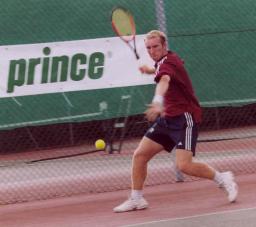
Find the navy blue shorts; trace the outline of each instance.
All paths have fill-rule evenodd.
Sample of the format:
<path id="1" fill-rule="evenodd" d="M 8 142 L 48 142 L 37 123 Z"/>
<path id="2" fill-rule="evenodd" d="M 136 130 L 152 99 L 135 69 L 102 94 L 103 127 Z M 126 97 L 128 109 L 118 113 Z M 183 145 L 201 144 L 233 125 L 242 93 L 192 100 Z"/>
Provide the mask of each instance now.
<path id="1" fill-rule="evenodd" d="M 198 125 L 194 121 L 193 116 L 189 113 L 185 113 L 179 116 L 171 117 L 159 117 L 156 121 L 148 130 L 145 134 L 145 136 L 159 144 L 163 146 L 166 151 L 171 152 L 175 148 L 188 150 L 193 152 L 193 157 L 195 154 L 195 150 L 197 141 L 198 133 Z"/>

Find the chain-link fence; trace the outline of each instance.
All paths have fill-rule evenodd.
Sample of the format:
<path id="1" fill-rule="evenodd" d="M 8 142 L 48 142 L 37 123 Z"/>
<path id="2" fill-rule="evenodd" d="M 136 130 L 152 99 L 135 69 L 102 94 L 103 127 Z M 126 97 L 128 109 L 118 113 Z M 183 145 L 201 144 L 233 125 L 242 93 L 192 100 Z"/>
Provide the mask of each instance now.
<path id="1" fill-rule="evenodd" d="M 84 193 L 125 189 L 130 187 L 130 167 L 132 154 L 144 132 L 149 126 L 143 115 L 146 106 L 152 99 L 154 88 L 153 80 L 138 73 L 136 61 L 130 49 L 113 34 L 110 21 L 110 14 L 113 7 L 120 5 L 127 8 L 134 14 L 138 36 L 137 37 L 138 48 L 142 61 L 149 62 L 143 41 L 144 34 L 152 29 L 160 29 L 168 35 L 169 47 L 183 58 L 190 75 L 204 112 L 197 151 L 199 159 L 221 170 L 229 169 L 237 173 L 255 173 L 256 122 L 255 67 L 255 27 L 253 10 L 256 6 L 255 1 L 210 1 L 196 0 L 191 3 L 181 0 L 136 0 L 72 1 L 60 0 L 25 1 L 10 0 L 2 2 L 5 7 L 0 8 L 1 25 L 0 50 L 0 70 L 1 74 L 0 95 L 0 178 L 1 204 Z M 150 162 L 147 185 L 175 182 L 174 155 L 163 152 Z M 94 142 L 100 138 L 104 139 L 108 145 L 104 151 L 95 151 Z M 185 176 L 185 180 L 193 180 L 197 179 Z"/>

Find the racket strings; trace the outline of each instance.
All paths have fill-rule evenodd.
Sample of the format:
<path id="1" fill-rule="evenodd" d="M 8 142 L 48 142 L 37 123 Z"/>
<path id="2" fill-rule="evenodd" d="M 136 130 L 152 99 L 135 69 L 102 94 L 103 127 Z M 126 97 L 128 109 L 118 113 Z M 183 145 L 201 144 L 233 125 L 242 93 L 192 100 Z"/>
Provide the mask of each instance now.
<path id="1" fill-rule="evenodd" d="M 135 24 L 133 18 L 130 14 L 130 13 L 122 9 L 115 9 L 112 14 L 112 25 L 116 33 L 125 40 L 128 41 L 132 40 L 134 38 L 135 34 Z"/>

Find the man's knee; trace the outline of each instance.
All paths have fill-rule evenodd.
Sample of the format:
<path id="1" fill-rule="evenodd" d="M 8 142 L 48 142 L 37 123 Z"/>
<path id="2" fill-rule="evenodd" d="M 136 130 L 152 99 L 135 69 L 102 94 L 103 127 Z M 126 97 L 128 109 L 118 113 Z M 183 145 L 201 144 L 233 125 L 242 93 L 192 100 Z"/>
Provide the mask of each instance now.
<path id="1" fill-rule="evenodd" d="M 186 160 L 187 161 L 181 161 L 176 163 L 176 167 L 181 171 L 185 173 L 189 173 L 190 169 L 191 162 Z"/>
<path id="2" fill-rule="evenodd" d="M 137 149 L 134 153 L 133 158 L 133 162 L 146 163 L 148 162 L 148 158 L 146 153 L 145 152 L 141 152 L 138 150 Z"/>
<path id="3" fill-rule="evenodd" d="M 181 171 L 185 173 L 189 173 L 191 167 L 192 161 L 192 152 L 190 152 L 186 150 L 183 150 L 179 149 L 181 150 L 176 150 L 176 167 Z"/>
<path id="4" fill-rule="evenodd" d="M 176 165 L 177 169 L 183 172 L 184 172 L 184 171 L 186 168 L 185 164 L 180 162 L 177 162 Z"/>
<path id="5" fill-rule="evenodd" d="M 150 159 L 151 161 L 152 157 L 161 151 L 162 151 L 163 148 L 162 145 L 159 144 L 145 137 L 143 139 L 135 151 L 133 155 L 133 162 L 136 162 L 147 163 Z"/>

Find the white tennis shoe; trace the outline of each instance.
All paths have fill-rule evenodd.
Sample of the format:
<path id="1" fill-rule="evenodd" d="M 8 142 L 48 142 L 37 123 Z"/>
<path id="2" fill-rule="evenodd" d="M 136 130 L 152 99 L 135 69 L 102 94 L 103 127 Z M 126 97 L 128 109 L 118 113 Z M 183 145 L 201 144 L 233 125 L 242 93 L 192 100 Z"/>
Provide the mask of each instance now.
<path id="1" fill-rule="evenodd" d="M 221 173 L 222 175 L 222 177 L 223 183 L 219 185 L 221 186 L 225 189 L 228 195 L 228 198 L 229 202 L 235 202 L 236 199 L 238 194 L 238 187 L 235 181 L 234 182 L 234 177 L 232 172 L 228 171 L 228 172 Z"/>
<path id="2" fill-rule="evenodd" d="M 148 203 L 143 197 L 139 199 L 136 199 L 130 198 L 118 206 L 113 209 L 114 212 L 119 212 L 117 213 L 131 211 L 135 210 L 139 210 L 146 209 L 148 207 Z"/>

